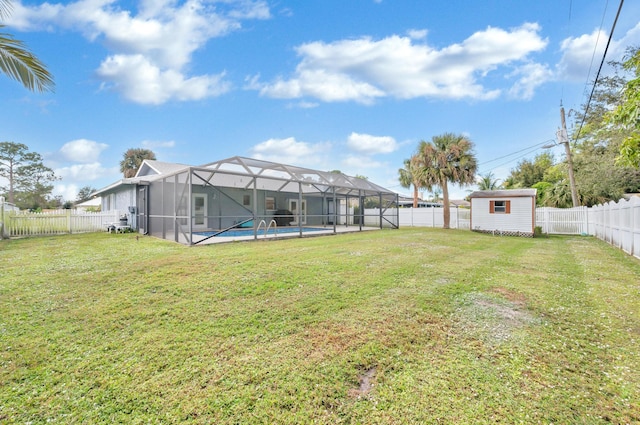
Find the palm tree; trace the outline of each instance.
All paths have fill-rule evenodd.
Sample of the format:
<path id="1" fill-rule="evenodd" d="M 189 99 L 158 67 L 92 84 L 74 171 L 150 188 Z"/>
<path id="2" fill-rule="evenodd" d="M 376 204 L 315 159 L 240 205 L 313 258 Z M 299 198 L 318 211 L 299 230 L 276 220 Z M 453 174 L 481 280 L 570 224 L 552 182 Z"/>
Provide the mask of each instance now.
<path id="1" fill-rule="evenodd" d="M 569 184 L 565 179 L 557 182 L 545 193 L 544 204 L 547 206 L 558 208 L 569 208 L 573 206 L 571 191 Z"/>
<path id="2" fill-rule="evenodd" d="M 431 142 L 420 142 L 416 156 L 419 162 L 419 176 L 425 187 L 430 190 L 436 185 L 442 190 L 444 209 L 444 221 L 443 228 L 448 229 L 450 225 L 450 216 L 448 182 L 465 185 L 474 183 L 477 166 L 477 160 L 473 151 L 473 144 L 466 136 L 450 133 L 447 133 L 433 137 Z"/>
<path id="3" fill-rule="evenodd" d="M 138 170 L 142 163 L 145 159 L 156 160 L 155 153 L 151 150 L 139 148 L 130 148 L 124 153 L 124 157 L 120 164 L 120 170 L 125 178 L 130 178 L 135 176 Z"/>
<path id="4" fill-rule="evenodd" d="M 498 183 L 500 179 L 493 178 L 495 177 L 492 172 L 488 172 L 487 174 L 481 175 L 478 181 L 478 186 L 479 190 L 495 190 L 501 188 L 502 185 Z"/>
<path id="5" fill-rule="evenodd" d="M 423 187 L 423 186 L 418 177 L 418 164 L 416 156 L 404 160 L 404 167 L 398 170 L 399 175 L 399 179 L 400 185 L 404 188 L 408 189 L 413 185 L 413 207 L 417 209 L 418 203 L 418 194 L 419 188 Z"/>
<path id="6" fill-rule="evenodd" d="M 24 43 L 14 38 L 11 34 L 0 32 L 0 70 L 10 78 L 20 82 L 23 86 L 32 91 L 42 92 L 54 90 L 54 84 L 53 77 L 46 68 L 44 64 L 34 55 L 26 49 Z M 8 18 L 11 8 L 10 0 L 0 0 L 0 19 Z M 7 26 L 0 25 L 0 31 Z"/>

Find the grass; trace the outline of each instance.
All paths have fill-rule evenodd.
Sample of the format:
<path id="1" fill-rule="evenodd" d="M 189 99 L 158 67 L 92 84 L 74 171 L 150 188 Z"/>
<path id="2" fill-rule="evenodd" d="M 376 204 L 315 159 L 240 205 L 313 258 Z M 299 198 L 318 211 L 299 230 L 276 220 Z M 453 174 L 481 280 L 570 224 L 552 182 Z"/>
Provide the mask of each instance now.
<path id="1" fill-rule="evenodd" d="M 325 237 L 190 247 L 132 234 L 92 234 L 0 241 L 0 422 L 8 424 L 39 423 L 217 424 L 310 423 L 354 424 L 497 423 L 619 424 L 640 422 L 640 261 L 589 237 L 509 238 L 453 230 L 401 229 Z"/>

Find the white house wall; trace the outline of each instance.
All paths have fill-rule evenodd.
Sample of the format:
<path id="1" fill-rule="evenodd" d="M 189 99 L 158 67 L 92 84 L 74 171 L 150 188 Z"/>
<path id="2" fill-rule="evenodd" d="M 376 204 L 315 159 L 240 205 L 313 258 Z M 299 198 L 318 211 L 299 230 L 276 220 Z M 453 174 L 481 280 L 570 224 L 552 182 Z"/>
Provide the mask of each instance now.
<path id="1" fill-rule="evenodd" d="M 136 205 L 136 193 L 135 186 L 131 186 L 126 188 L 120 188 L 118 191 L 102 195 L 102 202 L 101 209 L 104 211 L 112 211 L 116 210 L 118 211 L 127 212 L 129 207 Z"/>
<path id="2" fill-rule="evenodd" d="M 535 225 L 535 212 L 534 199 L 530 197 L 515 197 L 513 198 L 472 198 L 471 203 L 471 230 L 475 230 L 489 232 L 498 231 L 510 233 L 516 233 L 520 232 L 533 234 Z M 490 201 L 510 201 L 510 213 L 490 213 Z"/>

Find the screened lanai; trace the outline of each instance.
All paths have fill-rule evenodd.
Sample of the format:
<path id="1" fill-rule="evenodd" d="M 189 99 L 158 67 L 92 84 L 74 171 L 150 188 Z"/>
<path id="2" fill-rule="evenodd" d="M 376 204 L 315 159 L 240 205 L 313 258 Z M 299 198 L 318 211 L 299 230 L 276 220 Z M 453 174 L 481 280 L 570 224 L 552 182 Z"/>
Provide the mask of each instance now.
<path id="1" fill-rule="evenodd" d="M 326 172 L 243 157 L 234 157 L 196 167 L 186 167 L 169 175 L 160 175 L 138 186 L 138 221 L 142 231 L 157 237 L 191 245 L 233 240 L 330 234 L 346 231 L 356 231 L 398 227 L 398 209 L 393 207 L 398 199 L 396 194 L 365 179 L 348 176 L 337 172 Z"/>

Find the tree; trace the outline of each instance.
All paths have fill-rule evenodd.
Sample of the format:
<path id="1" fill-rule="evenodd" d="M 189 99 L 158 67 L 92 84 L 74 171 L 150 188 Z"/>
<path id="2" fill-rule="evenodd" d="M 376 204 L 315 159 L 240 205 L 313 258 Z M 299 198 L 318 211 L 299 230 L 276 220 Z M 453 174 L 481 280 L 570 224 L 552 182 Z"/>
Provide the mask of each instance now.
<path id="1" fill-rule="evenodd" d="M 518 163 L 515 169 L 510 170 L 510 176 L 506 179 L 504 184 L 506 188 L 530 188 L 535 184 L 543 180 L 545 171 L 550 167 L 554 165 L 554 159 L 552 154 L 547 151 L 536 156 L 533 161 L 526 159 Z"/>
<path id="2" fill-rule="evenodd" d="M 29 151 L 27 145 L 11 142 L 0 142 L 0 176 L 6 179 L 9 184 L 1 189 L 7 194 L 8 202 L 14 203 L 20 207 L 32 207 L 35 202 L 41 205 L 46 201 L 53 188 L 51 183 L 57 179 L 53 171 L 44 165 L 40 154 Z"/>
<path id="3" fill-rule="evenodd" d="M 623 127 L 628 133 L 628 135 L 620 146 L 620 154 L 618 159 L 621 164 L 637 168 L 640 167 L 640 48 L 630 49 L 626 60 L 621 66 L 626 70 L 632 72 L 635 78 L 627 81 L 621 94 L 621 101 L 609 116 L 610 121 Z"/>
<path id="4" fill-rule="evenodd" d="M 76 198 L 76 202 L 82 202 L 89 199 L 90 195 L 94 192 L 96 191 L 96 189 L 90 186 L 85 186 L 80 189 Z"/>
<path id="5" fill-rule="evenodd" d="M 28 89 L 32 91 L 42 92 L 54 90 L 54 83 L 53 78 L 43 63 L 25 47 L 24 43 L 14 38 L 11 34 L 0 32 L 0 70 L 10 78 L 19 82 Z M 0 0 L 0 19 L 4 19 L 8 17 L 11 10 L 11 5 L 10 0 Z M 0 25 L 0 31 L 7 26 Z"/>
<path id="6" fill-rule="evenodd" d="M 545 197 L 544 201 L 546 205 L 551 206 L 557 208 L 569 208 L 573 206 L 573 202 L 572 198 L 570 185 L 567 180 L 563 180 L 557 182 L 551 186 L 547 192 L 545 193 Z"/>
<path id="7" fill-rule="evenodd" d="M 493 178 L 495 177 L 492 172 L 488 172 L 487 174 L 481 175 L 478 181 L 478 186 L 479 190 L 495 190 L 501 188 L 501 184 L 498 183 L 500 179 Z"/>
<path id="8" fill-rule="evenodd" d="M 434 136 L 430 142 L 421 141 L 416 154 L 418 166 L 418 176 L 424 187 L 430 190 L 437 185 L 442 191 L 444 207 L 444 221 L 443 228 L 448 229 L 450 225 L 450 216 L 448 182 L 455 183 L 461 185 L 466 185 L 474 183 L 477 166 L 477 160 L 473 151 L 473 144 L 466 136 L 450 133 L 445 133 L 438 136 Z"/>
<path id="9" fill-rule="evenodd" d="M 398 170 L 400 185 L 404 188 L 408 189 L 413 185 L 413 206 L 415 209 L 418 205 L 419 191 L 423 186 L 419 178 L 418 164 L 418 159 L 415 155 L 409 159 L 404 160 L 404 167 Z"/>
<path id="10" fill-rule="evenodd" d="M 130 148 L 123 154 L 123 159 L 120 163 L 120 170 L 123 174 L 125 178 L 129 178 L 134 177 L 142 163 L 145 159 L 152 160 L 156 160 L 156 156 L 151 150 L 140 148 Z"/>

